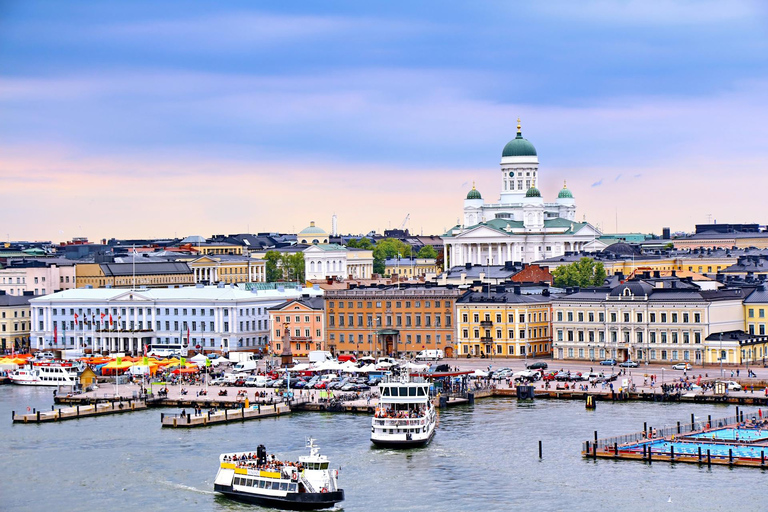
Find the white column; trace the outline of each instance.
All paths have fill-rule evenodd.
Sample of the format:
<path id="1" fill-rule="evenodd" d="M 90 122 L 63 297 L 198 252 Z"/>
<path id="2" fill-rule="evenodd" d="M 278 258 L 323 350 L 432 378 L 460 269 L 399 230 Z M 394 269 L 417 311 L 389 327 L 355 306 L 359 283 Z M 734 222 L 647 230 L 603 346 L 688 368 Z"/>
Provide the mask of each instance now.
<path id="1" fill-rule="evenodd" d="M 499 243 L 495 245 L 497 245 L 498 259 L 498 263 L 499 265 L 503 265 L 504 261 L 502 253 L 502 245 L 503 244 Z"/>
<path id="2" fill-rule="evenodd" d="M 446 268 L 450 268 L 449 265 L 448 255 L 449 253 L 448 246 L 447 242 L 444 246 L 443 257 L 444 255 L 444 267 Z"/>

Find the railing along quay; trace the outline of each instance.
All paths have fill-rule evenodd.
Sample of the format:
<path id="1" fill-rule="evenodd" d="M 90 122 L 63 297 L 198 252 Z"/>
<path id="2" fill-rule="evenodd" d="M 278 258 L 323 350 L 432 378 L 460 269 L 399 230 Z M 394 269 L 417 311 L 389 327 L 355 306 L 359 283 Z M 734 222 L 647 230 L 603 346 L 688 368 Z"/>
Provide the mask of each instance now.
<path id="1" fill-rule="evenodd" d="M 208 426 L 259 419 L 270 417 L 274 417 L 291 413 L 291 407 L 285 403 L 271 405 L 257 405 L 247 408 L 214 410 L 210 409 L 204 412 L 197 413 L 193 410 L 188 414 L 185 410 L 180 414 L 161 414 L 161 423 L 162 427 L 176 428 L 190 428 Z"/>

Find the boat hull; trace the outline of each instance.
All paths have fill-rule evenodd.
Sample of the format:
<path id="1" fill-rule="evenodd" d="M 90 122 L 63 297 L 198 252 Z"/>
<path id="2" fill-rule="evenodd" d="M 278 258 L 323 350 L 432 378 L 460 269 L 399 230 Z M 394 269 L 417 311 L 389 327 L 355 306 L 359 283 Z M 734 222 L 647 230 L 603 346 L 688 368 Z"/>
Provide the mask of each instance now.
<path id="1" fill-rule="evenodd" d="M 245 503 L 286 510 L 317 510 L 329 508 L 344 500 L 344 491 L 340 490 L 332 492 L 322 493 L 288 493 L 285 497 L 267 496 L 237 491 L 230 486 L 215 484 L 214 490 L 231 499 Z"/>
<path id="2" fill-rule="evenodd" d="M 378 439 L 373 436 L 371 438 L 372 443 L 379 447 L 403 449 L 422 447 L 430 443 L 434 435 L 436 430 L 433 425 L 428 436 L 423 438 L 399 440 L 395 439 Z"/>

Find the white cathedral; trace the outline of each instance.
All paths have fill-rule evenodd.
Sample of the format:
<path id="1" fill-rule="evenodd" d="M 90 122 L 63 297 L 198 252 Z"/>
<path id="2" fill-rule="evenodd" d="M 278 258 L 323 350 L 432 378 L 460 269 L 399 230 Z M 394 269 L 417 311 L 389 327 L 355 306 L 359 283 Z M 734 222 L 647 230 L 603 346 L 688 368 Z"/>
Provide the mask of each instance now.
<path id="1" fill-rule="evenodd" d="M 445 268 L 467 264 L 500 265 L 507 261 L 530 262 L 563 255 L 567 251 L 579 251 L 599 237 L 601 232 L 587 222 L 577 222 L 574 196 L 565 186 L 560 190 L 554 203 L 545 203 L 537 186 L 539 179 L 539 163 L 535 146 L 522 136 L 520 122 L 518 118 L 517 135 L 503 149 L 500 167 L 501 175 L 501 191 L 498 203 L 486 203 L 474 185 L 467 195 L 464 204 L 464 225 L 457 225 L 443 235 Z"/>

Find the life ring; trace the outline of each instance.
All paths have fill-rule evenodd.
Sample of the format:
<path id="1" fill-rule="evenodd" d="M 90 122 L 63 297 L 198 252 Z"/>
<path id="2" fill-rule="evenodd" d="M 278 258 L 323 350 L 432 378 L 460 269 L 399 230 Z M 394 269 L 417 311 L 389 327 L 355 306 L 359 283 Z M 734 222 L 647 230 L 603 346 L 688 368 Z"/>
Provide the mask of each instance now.
<path id="1" fill-rule="evenodd" d="M 298 475 L 297 473 L 293 473 L 291 477 L 291 478 L 293 481 L 297 481 L 298 479 Z"/>
<path id="2" fill-rule="evenodd" d="M 321 493 L 327 493 L 328 491 L 329 490 L 325 487 L 324 486 L 321 490 Z"/>

